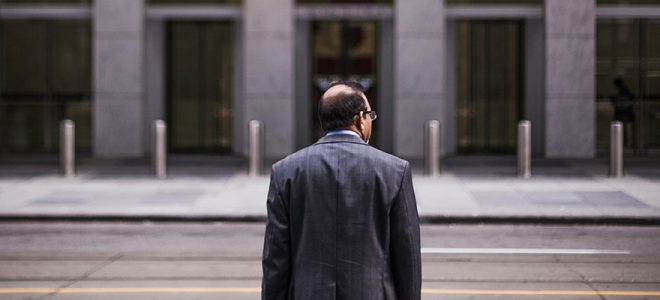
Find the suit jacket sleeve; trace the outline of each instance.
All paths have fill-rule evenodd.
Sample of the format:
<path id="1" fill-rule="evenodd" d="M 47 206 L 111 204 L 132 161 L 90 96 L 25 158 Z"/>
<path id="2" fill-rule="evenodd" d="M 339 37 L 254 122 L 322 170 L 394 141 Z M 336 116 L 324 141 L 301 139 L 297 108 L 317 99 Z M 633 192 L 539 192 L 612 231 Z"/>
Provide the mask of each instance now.
<path id="1" fill-rule="evenodd" d="M 291 268 L 290 250 L 289 217 L 287 209 L 277 185 L 275 171 L 273 170 L 271 177 L 270 185 L 267 198 L 267 223 L 264 243 L 262 267 L 263 269 L 262 294 L 262 299 L 288 299 Z"/>
<path id="2" fill-rule="evenodd" d="M 399 192 L 393 202 L 390 213 L 390 252 L 392 272 L 398 299 L 412 299 L 417 300 L 421 298 L 421 266 L 420 235 L 419 220 L 414 192 L 412 184 L 412 177 L 409 164 L 406 163 L 402 181 Z"/>

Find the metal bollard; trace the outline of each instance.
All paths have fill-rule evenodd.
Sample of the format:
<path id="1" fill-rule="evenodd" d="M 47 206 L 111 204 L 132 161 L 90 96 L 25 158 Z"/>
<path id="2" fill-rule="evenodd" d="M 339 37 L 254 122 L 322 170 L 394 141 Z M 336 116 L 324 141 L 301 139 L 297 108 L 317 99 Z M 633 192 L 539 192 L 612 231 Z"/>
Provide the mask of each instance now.
<path id="1" fill-rule="evenodd" d="M 623 126 L 622 122 L 618 121 L 612 121 L 610 129 L 610 166 L 609 173 L 610 177 L 614 177 L 619 178 L 623 176 Z"/>
<path id="2" fill-rule="evenodd" d="M 154 120 L 152 123 L 152 166 L 153 172 L 157 178 L 165 178 L 167 175 L 167 157 L 166 134 L 166 123 L 162 120 Z"/>
<path id="3" fill-rule="evenodd" d="M 517 173 L 519 177 L 527 178 L 531 177 L 531 122 L 527 120 L 521 120 L 518 124 L 518 133 L 517 156 Z"/>
<path id="4" fill-rule="evenodd" d="M 70 177 L 75 176 L 75 125 L 73 121 L 68 119 L 66 120 L 62 120 L 60 124 L 60 165 L 62 174 L 66 177 Z"/>
<path id="5" fill-rule="evenodd" d="M 263 174 L 264 168 L 264 126 L 263 122 L 256 120 L 251 120 L 249 123 L 249 163 L 248 172 L 249 176 L 255 176 Z"/>
<path id="6" fill-rule="evenodd" d="M 439 175 L 441 171 L 440 166 L 440 122 L 437 120 L 431 120 L 426 122 L 425 127 L 425 173 L 430 176 L 435 176 Z"/>

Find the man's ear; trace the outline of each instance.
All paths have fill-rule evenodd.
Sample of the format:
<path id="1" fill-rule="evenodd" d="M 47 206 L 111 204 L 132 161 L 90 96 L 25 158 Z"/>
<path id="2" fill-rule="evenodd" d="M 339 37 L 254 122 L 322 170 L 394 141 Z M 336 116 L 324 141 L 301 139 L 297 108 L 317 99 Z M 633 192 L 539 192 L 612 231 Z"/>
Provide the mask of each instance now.
<path id="1" fill-rule="evenodd" d="M 359 112 L 361 113 L 356 114 L 355 118 L 357 118 L 356 124 L 356 128 L 361 129 L 363 128 L 364 124 L 363 112 Z"/>

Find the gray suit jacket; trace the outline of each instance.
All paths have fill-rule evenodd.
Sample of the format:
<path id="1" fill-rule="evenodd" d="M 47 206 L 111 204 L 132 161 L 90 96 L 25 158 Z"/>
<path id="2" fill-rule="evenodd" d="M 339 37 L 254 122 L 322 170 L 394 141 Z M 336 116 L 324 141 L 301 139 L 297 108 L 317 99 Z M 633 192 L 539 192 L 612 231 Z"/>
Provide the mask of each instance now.
<path id="1" fill-rule="evenodd" d="M 410 167 L 408 162 L 371 147 L 356 136 L 343 134 L 323 137 L 316 143 L 289 156 L 273 165 L 267 201 L 268 217 L 263 253 L 262 299 L 420 299 L 421 285 L 421 264 L 419 222 Z"/>

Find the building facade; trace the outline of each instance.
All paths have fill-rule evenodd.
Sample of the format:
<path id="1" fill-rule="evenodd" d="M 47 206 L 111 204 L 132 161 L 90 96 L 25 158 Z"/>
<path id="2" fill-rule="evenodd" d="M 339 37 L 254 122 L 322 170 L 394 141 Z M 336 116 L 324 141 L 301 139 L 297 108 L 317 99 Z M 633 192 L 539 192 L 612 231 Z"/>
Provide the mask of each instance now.
<path id="1" fill-rule="evenodd" d="M 423 157 L 423 123 L 433 119 L 440 120 L 444 155 L 475 153 L 515 153 L 517 121 L 526 119 L 532 122 L 533 152 L 536 156 L 590 158 L 608 150 L 610 121 L 617 119 L 625 123 L 626 147 L 631 155 L 654 155 L 660 148 L 660 0 L 202 0 L 0 0 L 0 155 L 9 156 L 19 153 L 57 153 L 59 121 L 67 118 L 76 121 L 76 150 L 97 157 L 141 157 L 150 155 L 150 122 L 160 118 L 168 124 L 168 146 L 171 153 L 199 153 L 242 156 L 247 153 L 247 123 L 256 118 L 266 125 L 266 155 L 280 158 L 314 142 L 321 134 L 316 117 L 316 101 L 331 80 L 354 79 L 363 83 L 379 118 L 375 125 L 374 147 L 411 159 Z"/>

